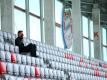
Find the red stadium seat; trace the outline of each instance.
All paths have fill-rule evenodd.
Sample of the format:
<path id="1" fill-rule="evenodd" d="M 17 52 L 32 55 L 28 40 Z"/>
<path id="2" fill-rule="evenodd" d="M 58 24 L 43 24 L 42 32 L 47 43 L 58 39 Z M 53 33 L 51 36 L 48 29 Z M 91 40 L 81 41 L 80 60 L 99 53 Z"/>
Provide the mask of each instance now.
<path id="1" fill-rule="evenodd" d="M 16 56 L 12 51 L 11 56 L 11 61 L 12 63 L 16 63 Z"/>
<path id="2" fill-rule="evenodd" d="M 105 78 L 107 78 L 107 73 L 105 73 Z"/>
<path id="3" fill-rule="evenodd" d="M 0 61 L 0 74 L 5 74 L 6 72 L 6 67 L 5 63 Z"/>
<path id="4" fill-rule="evenodd" d="M 38 67 L 35 67 L 35 76 L 36 78 L 40 78 L 40 71 Z"/>

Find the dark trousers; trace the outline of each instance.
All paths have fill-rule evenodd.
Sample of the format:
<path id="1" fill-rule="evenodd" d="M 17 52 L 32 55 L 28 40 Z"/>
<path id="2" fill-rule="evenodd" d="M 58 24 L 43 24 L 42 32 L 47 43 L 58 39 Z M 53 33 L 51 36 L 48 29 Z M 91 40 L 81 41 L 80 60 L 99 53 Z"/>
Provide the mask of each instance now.
<path id="1" fill-rule="evenodd" d="M 36 45 L 31 43 L 29 44 L 26 46 L 25 45 L 21 51 L 22 52 L 30 52 L 31 54 L 31 56 L 36 57 L 37 56 L 36 53 Z"/>

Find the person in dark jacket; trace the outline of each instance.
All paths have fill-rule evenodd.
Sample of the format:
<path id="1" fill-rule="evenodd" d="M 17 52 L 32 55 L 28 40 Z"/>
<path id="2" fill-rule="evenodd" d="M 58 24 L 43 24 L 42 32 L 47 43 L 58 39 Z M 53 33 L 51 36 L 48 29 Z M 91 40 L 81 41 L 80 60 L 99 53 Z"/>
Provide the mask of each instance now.
<path id="1" fill-rule="evenodd" d="M 30 52 L 32 54 L 30 55 L 34 57 L 38 57 L 36 54 L 36 45 L 31 43 L 26 46 L 24 45 L 23 40 L 23 35 L 24 37 L 23 31 L 19 30 L 21 31 L 18 31 L 18 36 L 15 40 L 15 45 L 19 47 L 19 51 L 20 53 L 25 52 Z"/>

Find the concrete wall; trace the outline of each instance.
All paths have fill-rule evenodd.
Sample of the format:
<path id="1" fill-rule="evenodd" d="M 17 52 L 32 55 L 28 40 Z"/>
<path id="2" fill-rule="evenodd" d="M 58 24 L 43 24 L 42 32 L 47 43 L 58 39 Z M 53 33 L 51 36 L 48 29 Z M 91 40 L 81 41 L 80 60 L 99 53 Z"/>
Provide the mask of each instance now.
<path id="1" fill-rule="evenodd" d="M 57 44 L 55 43 L 56 39 L 54 38 L 56 38 L 55 31 L 55 26 L 56 28 L 55 23 L 55 0 L 45 0 L 44 3 L 44 19 L 45 33 L 45 43 L 52 45 L 53 45 Z"/>
<path id="2" fill-rule="evenodd" d="M 12 13 L 14 13 L 13 9 L 14 11 L 13 0 L 0 0 L 1 6 L 1 30 L 4 31 L 10 32 L 14 32 L 14 25 L 13 27 L 14 23 L 14 14 Z"/>
<path id="3" fill-rule="evenodd" d="M 75 53 L 82 54 L 82 28 L 81 23 L 82 25 L 81 16 L 81 5 L 79 4 L 81 4 L 80 0 L 72 0 L 72 17 L 73 31 L 73 50 Z"/>

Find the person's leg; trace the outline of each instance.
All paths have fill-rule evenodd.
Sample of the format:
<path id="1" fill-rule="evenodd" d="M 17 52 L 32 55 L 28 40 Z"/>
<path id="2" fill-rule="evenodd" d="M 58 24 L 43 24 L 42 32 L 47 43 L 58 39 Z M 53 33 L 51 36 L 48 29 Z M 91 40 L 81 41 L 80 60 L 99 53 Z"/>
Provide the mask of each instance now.
<path id="1" fill-rule="evenodd" d="M 36 54 L 36 45 L 31 43 L 29 45 L 28 43 L 29 50 L 30 48 L 31 56 L 36 57 L 37 57 Z"/>
<path id="2" fill-rule="evenodd" d="M 21 52 L 31 52 L 31 50 L 32 44 L 28 44 L 28 45 L 23 47 L 22 49 L 21 47 Z"/>
<path id="3" fill-rule="evenodd" d="M 21 48 L 20 53 L 24 54 L 25 56 L 26 54 L 27 53 L 31 51 L 30 49 L 30 46 L 23 46 L 25 47 Z"/>

